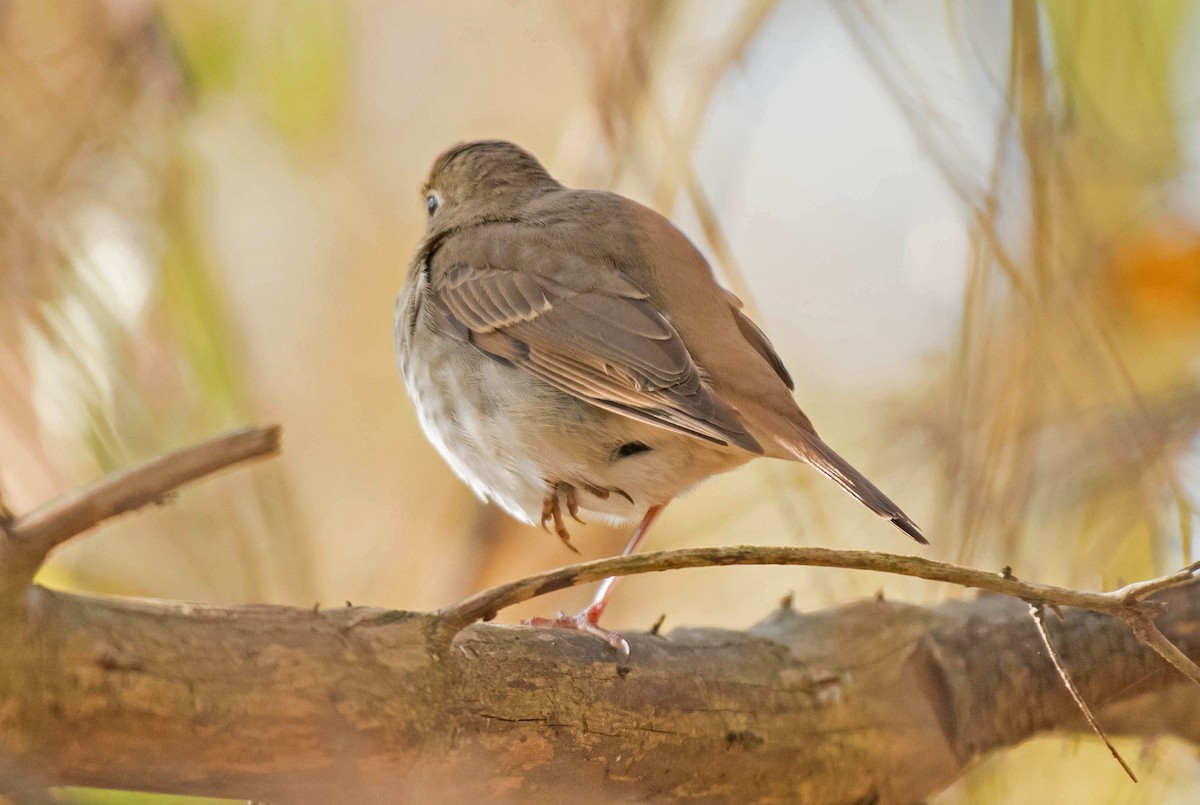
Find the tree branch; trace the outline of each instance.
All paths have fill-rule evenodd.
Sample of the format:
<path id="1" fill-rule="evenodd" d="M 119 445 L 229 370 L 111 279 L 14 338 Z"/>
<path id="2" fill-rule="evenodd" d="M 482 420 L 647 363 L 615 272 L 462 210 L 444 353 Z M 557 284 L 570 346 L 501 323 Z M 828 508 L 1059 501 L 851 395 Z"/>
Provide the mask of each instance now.
<path id="1" fill-rule="evenodd" d="M 1073 606 L 1120 617 L 1131 611 L 1159 611 L 1158 606 L 1145 606 L 1142 598 L 1129 594 L 1129 588 L 1099 593 L 1034 583 L 1017 578 L 1008 572 L 989 572 L 920 557 L 874 552 L 804 547 L 751 546 L 750 545 L 669 550 L 583 562 L 499 585 L 437 612 L 452 627 L 459 628 L 477 620 L 489 620 L 501 609 L 547 593 L 612 576 L 634 575 L 676 569 L 734 565 L 791 565 L 875 571 L 930 580 L 1007 595 L 1029 602 L 1039 602 L 1052 606 Z M 1181 574 L 1196 572 L 1194 566 L 1168 576 L 1174 586 Z M 1156 584 L 1163 580 L 1156 580 L 1140 584 Z"/>
<path id="2" fill-rule="evenodd" d="M 0 602 L 11 603 L 22 595 L 43 562 L 54 548 L 106 520 L 152 503 L 161 503 L 168 493 L 190 482 L 245 461 L 276 454 L 279 450 L 280 430 L 278 425 L 238 430 L 152 460 L 131 469 L 111 474 L 98 482 L 55 498 L 22 517 L 6 519 L 0 526 Z"/>
<path id="3" fill-rule="evenodd" d="M 1153 649 L 1169 663 L 1195 683 L 1200 685 L 1200 667 L 1166 637 L 1149 616 L 1131 616 L 1127 621 L 1135 634 L 1144 644 L 1149 646 Z"/>
<path id="4" fill-rule="evenodd" d="M 1079 717 L 1021 604 L 994 596 L 927 609 L 873 599 L 807 615 L 783 608 L 749 632 L 681 629 L 662 637 L 626 633 L 634 652 L 624 668 L 601 642 L 573 633 L 484 625 L 469 626 L 445 651 L 435 615 L 352 609 L 321 611 L 268 607 L 225 608 L 85 598 L 32 588 L 28 622 L 0 629 L 0 740 L 7 762 L 52 784 L 92 785 L 302 803 L 387 802 L 413 800 L 510 802 L 666 800 L 912 803 L 946 786 L 981 755 L 1047 730 L 1077 728 Z M 1102 615 L 1068 608 L 1064 622 L 1046 625 L 1082 696 L 1111 708 L 1139 696 L 1175 689 L 1169 669 L 1121 623 Z M 1164 593 L 1170 608 L 1160 624 L 1192 657 L 1200 653 L 1200 584 Z M 1170 724 L 1179 735 L 1196 734 L 1200 724 Z"/>
<path id="5" fill-rule="evenodd" d="M 1200 582 L 1190 580 L 1196 567 L 1107 593 L 1076 591 L 913 557 L 819 549 L 737 547 L 670 552 L 585 563 L 498 587 L 436 613 L 211 606 L 98 599 L 27 588 L 23 607 L 0 607 L 0 778 L 22 777 L 22 785 L 91 785 L 304 803 L 389 802 L 404 799 L 607 802 L 661 800 L 912 803 L 944 787 L 981 755 L 1046 730 L 1079 728 L 1079 714 L 1017 598 L 1063 610 L 1063 622 L 1042 624 L 1079 696 L 1113 709 L 1117 727 L 1141 735 L 1167 731 L 1200 741 L 1200 690 L 1181 687 L 1155 650 L 1186 672 L 1200 653 Z M 610 575 L 709 565 L 768 563 L 854 568 L 904 574 L 1004 593 L 928 609 L 881 601 L 860 602 L 805 616 L 784 607 L 751 631 L 677 630 L 666 636 L 627 634 L 634 652 L 628 665 L 618 665 L 607 646 L 586 636 L 556 631 L 466 624 L 519 600 Z M 112 515 L 158 499 L 177 484 L 277 448 L 277 430 L 233 434 L 116 476 L 7 524 L 0 548 L 0 580 L 28 582 L 32 558 Z"/>

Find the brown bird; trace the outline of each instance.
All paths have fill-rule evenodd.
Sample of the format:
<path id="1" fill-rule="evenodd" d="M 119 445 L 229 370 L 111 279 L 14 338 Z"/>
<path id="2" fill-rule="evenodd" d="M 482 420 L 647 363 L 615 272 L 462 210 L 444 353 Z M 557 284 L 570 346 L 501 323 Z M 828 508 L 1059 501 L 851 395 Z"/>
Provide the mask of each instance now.
<path id="1" fill-rule="evenodd" d="M 918 542 L 927 544 L 920 530 L 901 509 L 822 440 L 792 397 L 793 381 L 765 334 L 742 312 L 742 303 L 718 283 L 704 257 L 678 229 L 655 211 L 611 192 L 564 188 L 530 153 L 509 142 L 490 140 L 457 145 L 436 158 L 423 191 L 430 221 L 398 299 L 395 328 L 399 364 L 425 433 L 457 473 L 484 499 L 495 501 L 520 521 L 553 525 L 558 536 L 570 547 L 563 509 L 578 521 L 580 512 L 615 521 L 641 521 L 625 553 L 633 553 L 657 513 L 674 498 L 711 476 L 761 456 L 808 462 Z M 622 647 L 620 636 L 596 626 L 615 580 L 608 579 L 591 606 L 573 618 L 534 619 L 534 624 L 583 629 Z"/>

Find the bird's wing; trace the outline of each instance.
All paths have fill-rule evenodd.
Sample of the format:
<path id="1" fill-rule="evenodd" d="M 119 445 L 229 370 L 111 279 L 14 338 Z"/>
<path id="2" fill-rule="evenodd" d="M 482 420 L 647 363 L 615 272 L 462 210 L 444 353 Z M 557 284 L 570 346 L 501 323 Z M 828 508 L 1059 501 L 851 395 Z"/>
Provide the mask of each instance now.
<path id="1" fill-rule="evenodd" d="M 432 257 L 428 295 L 433 325 L 448 335 L 465 340 L 487 356 L 529 372 L 562 391 L 603 408 L 668 429 L 720 444 L 732 444 L 759 454 L 763 448 L 748 434 L 736 411 L 712 391 L 675 328 L 627 276 L 609 266 L 580 266 L 578 255 L 562 256 L 562 264 L 572 263 L 571 275 L 554 268 L 555 255 L 544 250 L 520 250 L 515 253 L 539 261 L 532 271 L 496 266 L 496 249 L 486 253 L 468 248 L 450 248 Z"/>
<path id="2" fill-rule="evenodd" d="M 741 299 L 731 292 L 723 289 L 731 308 L 737 325 L 740 332 L 745 339 L 769 365 L 790 391 L 795 388 L 793 379 L 775 350 L 765 333 L 743 312 L 744 304 Z"/>

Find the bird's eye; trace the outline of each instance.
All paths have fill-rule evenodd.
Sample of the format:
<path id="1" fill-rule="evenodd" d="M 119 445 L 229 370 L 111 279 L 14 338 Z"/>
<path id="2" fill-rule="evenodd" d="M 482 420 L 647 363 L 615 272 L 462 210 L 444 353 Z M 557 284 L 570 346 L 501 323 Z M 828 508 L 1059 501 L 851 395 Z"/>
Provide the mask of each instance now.
<path id="1" fill-rule="evenodd" d="M 428 213 L 431 217 L 435 213 L 438 208 L 440 202 L 436 195 L 431 194 L 426 197 L 426 202 Z"/>

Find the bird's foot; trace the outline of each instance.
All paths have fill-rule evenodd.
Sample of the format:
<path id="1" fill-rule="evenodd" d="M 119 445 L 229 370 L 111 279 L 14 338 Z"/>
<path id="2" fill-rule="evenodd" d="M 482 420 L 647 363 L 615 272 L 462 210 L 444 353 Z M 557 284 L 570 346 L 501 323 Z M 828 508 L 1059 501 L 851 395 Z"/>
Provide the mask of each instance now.
<path id="1" fill-rule="evenodd" d="M 543 502 L 541 517 L 541 525 L 543 529 L 548 531 L 547 523 L 553 521 L 555 532 L 567 547 L 578 554 L 578 550 L 571 542 L 562 512 L 562 506 L 565 501 L 569 515 L 578 522 L 584 524 L 578 515 L 579 510 L 575 486 L 562 481 L 554 482 L 546 481 L 547 492 Z"/>
<path id="2" fill-rule="evenodd" d="M 590 606 L 574 616 L 568 616 L 561 612 L 554 618 L 534 617 L 526 619 L 522 624 L 537 628 L 554 628 L 575 630 L 600 639 L 619 652 L 623 658 L 628 658 L 630 651 L 629 644 L 618 632 L 604 629 L 597 624 L 604 608 L 603 604 Z"/>

